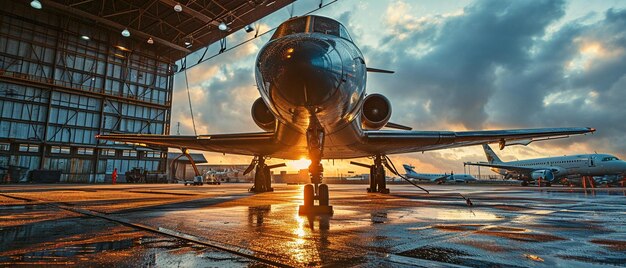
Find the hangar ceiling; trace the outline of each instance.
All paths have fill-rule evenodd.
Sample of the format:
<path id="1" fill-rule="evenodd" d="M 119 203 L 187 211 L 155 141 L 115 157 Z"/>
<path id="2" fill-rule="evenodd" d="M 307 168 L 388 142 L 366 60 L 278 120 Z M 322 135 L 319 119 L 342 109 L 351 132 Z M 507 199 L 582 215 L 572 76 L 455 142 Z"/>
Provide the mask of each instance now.
<path id="1" fill-rule="evenodd" d="M 177 60 L 194 51 L 213 43 L 279 9 L 295 1 L 293 0 L 150 0 L 40 0 L 45 8 L 50 7 L 64 14 L 76 17 L 91 23 L 96 23 L 120 32 L 127 28 L 131 38 L 145 42 L 152 38 L 153 45 L 161 46 L 160 51 L 172 60 Z M 221 30 L 217 27 L 223 23 L 227 26 L 228 30 Z"/>

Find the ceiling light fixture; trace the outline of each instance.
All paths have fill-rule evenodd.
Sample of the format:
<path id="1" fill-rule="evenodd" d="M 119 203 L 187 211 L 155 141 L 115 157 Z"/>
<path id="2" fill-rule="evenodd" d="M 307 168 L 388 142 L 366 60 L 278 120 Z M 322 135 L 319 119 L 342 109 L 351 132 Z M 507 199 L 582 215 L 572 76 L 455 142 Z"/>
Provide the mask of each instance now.
<path id="1" fill-rule="evenodd" d="M 178 2 L 174 7 L 174 11 L 177 12 L 181 12 L 183 8 L 182 7 Z"/>
<path id="2" fill-rule="evenodd" d="M 253 30 L 254 32 L 254 27 L 253 27 L 250 25 L 246 25 L 244 28 L 244 30 L 248 33 L 252 32 Z"/>
<path id="3" fill-rule="evenodd" d="M 130 32 L 126 27 L 121 33 L 121 35 L 125 37 L 129 37 L 130 36 Z"/>
<path id="4" fill-rule="evenodd" d="M 90 40 L 90 37 L 86 35 L 81 35 L 80 38 L 87 41 Z"/>
<path id="5" fill-rule="evenodd" d="M 150 37 L 147 41 L 148 44 L 154 44 L 154 41 L 152 37 Z"/>
<path id="6" fill-rule="evenodd" d="M 228 30 L 228 25 L 227 27 L 226 23 L 222 22 L 218 25 L 218 29 L 222 31 L 224 31 Z"/>
<path id="7" fill-rule="evenodd" d="M 34 0 L 30 2 L 31 7 L 37 9 L 42 9 L 42 5 L 41 2 L 37 0 Z"/>

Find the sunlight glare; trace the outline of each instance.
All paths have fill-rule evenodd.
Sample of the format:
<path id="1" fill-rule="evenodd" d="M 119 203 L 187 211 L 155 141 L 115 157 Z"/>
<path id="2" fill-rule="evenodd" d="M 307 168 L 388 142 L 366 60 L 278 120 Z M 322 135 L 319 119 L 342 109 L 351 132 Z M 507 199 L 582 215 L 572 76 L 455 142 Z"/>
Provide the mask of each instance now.
<path id="1" fill-rule="evenodd" d="M 311 163 L 311 160 L 304 158 L 300 158 L 302 159 L 289 161 L 286 163 L 289 168 L 297 170 L 306 169 L 308 168 Z"/>

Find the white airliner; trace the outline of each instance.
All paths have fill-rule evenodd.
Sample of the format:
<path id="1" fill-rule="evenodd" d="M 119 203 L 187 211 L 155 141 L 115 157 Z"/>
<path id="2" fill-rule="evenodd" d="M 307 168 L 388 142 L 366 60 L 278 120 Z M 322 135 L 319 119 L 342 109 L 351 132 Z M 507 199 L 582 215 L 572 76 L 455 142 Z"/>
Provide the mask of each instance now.
<path id="1" fill-rule="evenodd" d="M 541 158 L 506 162 L 502 162 L 492 149 L 487 144 L 483 146 L 488 162 L 465 162 L 466 165 L 484 166 L 490 167 L 492 171 L 510 178 L 516 178 L 522 181 L 522 185 L 526 186 L 531 182 L 535 182 L 540 179 L 548 186 L 565 178 L 585 176 L 603 176 L 607 175 L 615 177 L 622 177 L 626 172 L 626 162 L 618 159 L 617 157 L 607 154 L 585 154 L 555 157 Z"/>
<path id="2" fill-rule="evenodd" d="M 469 174 L 453 174 L 455 173 L 447 174 L 421 173 L 417 173 L 414 169 L 416 167 L 406 164 L 402 164 L 406 172 L 406 177 L 415 179 L 425 181 L 437 182 L 437 184 L 441 184 L 447 182 L 456 182 L 463 183 L 461 182 L 467 183 L 471 181 L 476 181 L 476 178 Z"/>

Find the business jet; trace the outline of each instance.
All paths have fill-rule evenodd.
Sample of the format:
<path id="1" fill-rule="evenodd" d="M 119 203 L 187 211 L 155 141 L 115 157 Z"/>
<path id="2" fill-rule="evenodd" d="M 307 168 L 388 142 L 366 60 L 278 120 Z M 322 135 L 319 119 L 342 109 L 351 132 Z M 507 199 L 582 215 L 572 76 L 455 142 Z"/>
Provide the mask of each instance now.
<path id="1" fill-rule="evenodd" d="M 618 159 L 617 157 L 607 154 L 583 154 L 567 156 L 540 158 L 516 161 L 503 162 L 486 143 L 483 146 L 488 162 L 465 162 L 466 165 L 483 166 L 490 167 L 493 172 L 503 175 L 507 178 L 516 178 L 521 181 L 522 186 L 526 186 L 532 182 L 536 182 L 541 179 L 548 186 L 563 179 L 568 177 L 595 176 L 609 176 L 613 178 L 623 177 L 626 172 L 626 162 Z"/>
<path id="2" fill-rule="evenodd" d="M 421 173 L 417 173 L 414 169 L 415 167 L 407 164 L 403 164 L 406 173 L 406 177 L 424 181 L 436 182 L 438 184 L 442 184 L 447 182 L 468 183 L 472 181 L 476 181 L 476 178 L 469 174 L 455 174 L 451 172 L 450 174 Z"/>
<path id="3" fill-rule="evenodd" d="M 300 213 L 332 213 L 327 185 L 323 183 L 323 170 L 321 159 L 344 159 L 364 157 L 371 157 L 373 161 L 370 170 L 370 192 L 388 193 L 385 181 L 385 167 L 389 166 L 388 155 L 413 152 L 418 152 L 498 142 L 503 148 L 509 141 L 524 140 L 542 137 L 557 137 L 594 132 L 594 128 L 555 128 L 473 131 L 412 131 L 410 127 L 390 122 L 392 107 L 390 101 L 381 94 L 366 94 L 366 72 L 394 73 L 390 71 L 367 67 L 365 59 L 343 25 L 337 21 L 329 18 L 311 15 L 289 19 L 278 27 L 268 43 L 259 51 L 255 66 L 255 77 L 260 96 L 252 105 L 252 118 L 263 132 L 188 136 L 137 134 L 114 134 L 98 135 L 98 139 L 152 146 L 179 148 L 185 153 L 190 149 L 232 154 L 247 155 L 254 157 L 246 172 L 250 172 L 255 168 L 255 184 L 251 190 L 258 192 L 271 191 L 270 169 L 274 167 L 266 163 L 266 158 L 295 159 L 306 157 L 312 161 L 308 169 L 311 183 L 304 187 L 304 203 L 299 209 Z M 385 127 L 395 128 L 400 130 L 380 130 Z"/>

